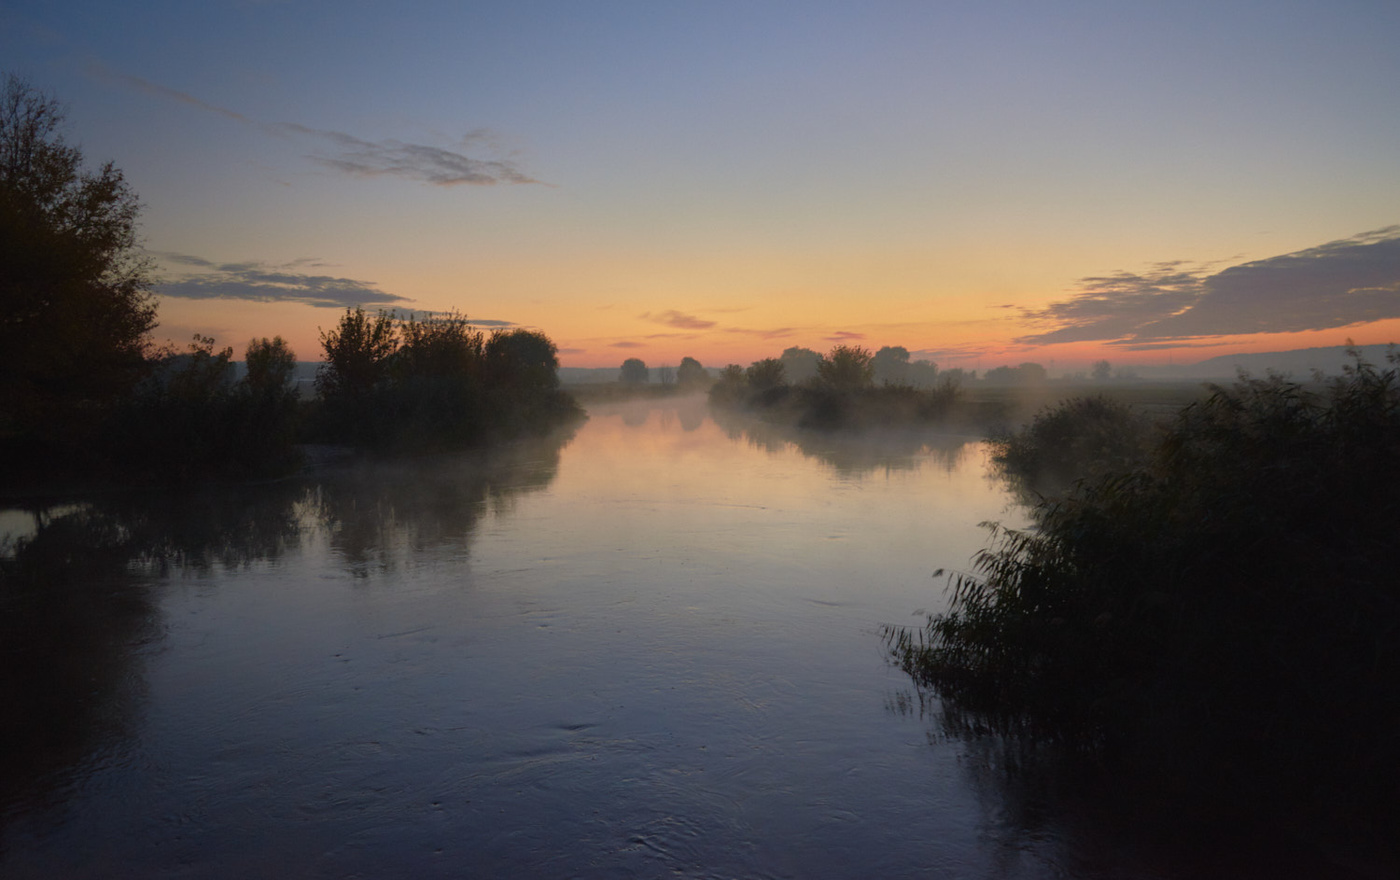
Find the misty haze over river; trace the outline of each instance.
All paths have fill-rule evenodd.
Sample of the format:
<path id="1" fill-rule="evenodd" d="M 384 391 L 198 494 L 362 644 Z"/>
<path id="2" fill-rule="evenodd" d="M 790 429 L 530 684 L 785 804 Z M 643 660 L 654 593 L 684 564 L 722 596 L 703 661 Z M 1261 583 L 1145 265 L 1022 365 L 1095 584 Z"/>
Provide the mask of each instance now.
<path id="1" fill-rule="evenodd" d="M 333 469 L 298 480 L 180 494 L 116 494 L 50 509 L 0 512 L 16 579 L 4 622 L 7 749 L 0 761 L 0 873 L 9 878 L 193 876 L 552 877 L 1175 877 L 1075 811 L 1047 809 L 1005 785 L 992 751 L 945 735 L 902 673 L 888 665 L 879 629 L 945 601 L 936 568 L 963 568 L 987 540 L 980 521 L 1024 524 L 976 436 L 793 441 L 746 422 L 718 425 L 700 399 L 598 405 L 572 436 L 483 456 L 466 454 Z"/>

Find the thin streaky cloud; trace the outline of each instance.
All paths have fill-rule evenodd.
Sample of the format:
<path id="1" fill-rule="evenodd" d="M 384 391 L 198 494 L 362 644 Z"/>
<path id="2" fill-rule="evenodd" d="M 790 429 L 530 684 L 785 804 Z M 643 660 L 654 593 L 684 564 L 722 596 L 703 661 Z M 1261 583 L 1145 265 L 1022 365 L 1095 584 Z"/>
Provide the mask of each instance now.
<path id="1" fill-rule="evenodd" d="M 342 132 L 315 128 L 296 123 L 265 123 L 181 91 L 131 75 L 113 71 L 95 63 L 91 68 L 96 76 L 159 97 L 183 103 L 280 137 L 292 136 L 321 142 L 326 148 L 306 157 L 321 166 L 357 177 L 398 177 L 439 186 L 514 184 L 538 184 L 542 182 L 525 173 L 510 160 L 474 158 L 454 150 L 390 139 L 371 141 Z M 489 130 L 477 128 L 461 139 L 463 147 L 491 141 Z"/>
<path id="2" fill-rule="evenodd" d="M 643 320 L 683 329 L 696 330 L 710 329 L 716 326 L 716 322 L 702 319 L 692 315 L 685 314 L 675 310 L 669 310 L 656 314 L 648 312 L 638 316 Z"/>
<path id="3" fill-rule="evenodd" d="M 187 93 L 152 82 L 139 77 L 111 70 L 100 63 L 94 63 L 89 66 L 92 73 L 99 78 L 126 85 L 144 93 L 177 101 L 246 124 L 260 127 L 258 123 L 244 115 L 237 112 L 205 101 Z"/>
<path id="4" fill-rule="evenodd" d="M 755 336 L 762 339 L 770 339 L 787 337 L 797 332 L 796 328 L 786 327 L 766 329 L 732 327 L 734 328 L 724 328 L 724 332 L 738 334 Z"/>

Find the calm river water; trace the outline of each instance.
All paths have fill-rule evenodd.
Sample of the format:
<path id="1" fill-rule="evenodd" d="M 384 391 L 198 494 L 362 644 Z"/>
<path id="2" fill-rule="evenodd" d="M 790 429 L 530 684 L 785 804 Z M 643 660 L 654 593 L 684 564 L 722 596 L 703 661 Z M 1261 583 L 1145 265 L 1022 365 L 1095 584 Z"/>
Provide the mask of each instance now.
<path id="1" fill-rule="evenodd" d="M 1073 811 L 1050 811 L 1008 786 L 992 751 L 945 735 L 902 674 L 887 665 L 879 628 L 944 602 L 937 567 L 964 568 L 987 538 L 980 521 L 1022 522 L 973 435 L 867 442 L 795 439 L 741 424 L 717 425 L 700 400 L 598 406 L 572 436 L 492 456 L 441 456 L 388 465 L 346 465 L 305 479 L 199 493 L 123 494 L 0 515 L 12 572 L 4 600 L 6 740 L 0 771 L 0 873 L 7 878 L 114 877 L 1151 877 L 1159 868 Z"/>

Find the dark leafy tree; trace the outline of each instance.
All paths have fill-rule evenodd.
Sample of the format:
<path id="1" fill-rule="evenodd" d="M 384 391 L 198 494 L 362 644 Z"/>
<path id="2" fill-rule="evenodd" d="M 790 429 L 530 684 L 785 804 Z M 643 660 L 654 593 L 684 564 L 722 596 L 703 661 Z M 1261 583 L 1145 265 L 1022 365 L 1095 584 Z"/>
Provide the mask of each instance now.
<path id="1" fill-rule="evenodd" d="M 466 318 L 455 312 L 440 316 L 429 316 L 420 321 L 413 315 L 399 325 L 400 341 L 394 366 L 399 378 L 426 377 L 466 377 L 479 378 L 484 359 L 485 343 L 483 334 L 471 327 Z"/>
<path id="2" fill-rule="evenodd" d="M 488 374 L 493 385 L 514 390 L 539 391 L 555 390 L 558 386 L 558 348 L 543 332 L 516 328 L 518 329 L 495 331 L 485 345 L 485 355 Z"/>
<path id="3" fill-rule="evenodd" d="M 1092 365 L 1090 372 L 1091 378 L 1097 381 L 1106 381 L 1112 378 L 1113 372 L 1111 363 L 1105 359 L 1095 361 Z"/>
<path id="4" fill-rule="evenodd" d="M 744 372 L 749 386 L 756 391 L 764 391 L 784 384 L 784 367 L 780 359 L 772 358 L 767 358 L 755 362 Z"/>
<path id="5" fill-rule="evenodd" d="M 889 385 L 902 385 L 909 384 L 910 363 L 908 350 L 902 346 L 884 346 L 876 352 L 872 361 L 873 375 L 876 382 Z"/>
<path id="6" fill-rule="evenodd" d="M 136 231 L 139 203 L 112 162 L 86 172 L 81 150 L 66 143 L 60 133 L 63 107 L 12 74 L 0 88 L 0 435 L 33 433 L 52 436 L 91 421 L 91 405 L 108 402 L 130 390 L 143 374 L 150 332 L 157 323 L 149 261 L 140 253 Z"/>
<path id="7" fill-rule="evenodd" d="M 256 395 L 274 395 L 288 392 L 296 362 L 295 355 L 282 337 L 277 336 L 270 340 L 266 338 L 250 340 L 245 355 L 246 374 L 245 381 L 250 390 Z"/>
<path id="8" fill-rule="evenodd" d="M 695 359 L 687 356 L 682 359 L 677 369 L 676 375 L 678 384 L 683 387 L 692 387 L 704 384 L 709 381 L 709 374 L 701 364 Z"/>
<path id="9" fill-rule="evenodd" d="M 818 375 L 822 382 L 832 388 L 840 390 L 850 390 L 869 386 L 873 380 L 873 355 L 863 347 L 851 345 L 835 346 L 818 364 Z"/>
<path id="10" fill-rule="evenodd" d="M 325 398 L 363 395 L 387 379 L 391 360 L 400 344 L 393 314 L 382 310 L 374 317 L 368 316 L 361 307 L 347 310 L 336 329 L 321 332 L 320 337 L 326 360 L 316 378 L 317 391 Z"/>
<path id="11" fill-rule="evenodd" d="M 638 358 L 628 358 L 623 362 L 620 372 L 619 381 L 625 384 L 646 384 L 649 380 L 649 370 L 645 362 Z"/>
<path id="12" fill-rule="evenodd" d="M 935 363 L 929 360 L 917 360 L 909 364 L 907 374 L 907 382 L 915 388 L 931 388 L 936 386 L 940 377 L 939 371 Z"/>
<path id="13" fill-rule="evenodd" d="M 795 385 L 804 383 L 818 376 L 818 367 L 822 358 L 818 352 L 807 348 L 793 346 L 783 351 L 780 358 L 784 366 L 787 381 Z"/>

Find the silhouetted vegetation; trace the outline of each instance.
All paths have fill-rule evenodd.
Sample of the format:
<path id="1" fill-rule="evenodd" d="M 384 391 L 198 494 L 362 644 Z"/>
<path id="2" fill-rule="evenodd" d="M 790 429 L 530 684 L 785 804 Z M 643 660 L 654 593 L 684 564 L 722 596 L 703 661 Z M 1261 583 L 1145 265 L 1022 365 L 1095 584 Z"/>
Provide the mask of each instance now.
<path id="1" fill-rule="evenodd" d="M 11 74 L 0 89 L 0 439 L 10 460 L 79 454 L 93 441 L 108 406 L 128 393 L 145 373 L 150 330 L 156 325 L 149 264 L 138 247 L 136 233 L 139 202 L 111 162 L 86 172 L 81 151 L 65 142 L 59 130 L 65 114 L 60 104 Z"/>
<path id="2" fill-rule="evenodd" d="M 627 358 L 620 367 L 619 382 L 626 384 L 646 384 L 649 380 L 649 370 L 645 362 L 638 358 Z"/>
<path id="3" fill-rule="evenodd" d="M 1400 718 L 1400 541 L 1400 383 L 1393 353 L 1388 370 L 1358 362 L 1317 394 L 1284 378 L 1244 379 L 1187 408 L 1163 431 L 1143 463 L 1082 483 L 1072 494 L 1036 508 L 1034 531 L 994 530 L 993 544 L 976 558 L 973 573 L 952 576 L 950 608 L 917 630 L 887 629 L 896 661 L 920 684 L 933 687 L 974 729 L 1011 733 L 1081 757 L 1146 786 L 1213 798 L 1226 807 L 1306 809 L 1311 819 L 1337 811 L 1344 821 L 1394 822 L 1400 815 L 1400 764 L 1393 755 Z M 1078 422 L 1115 437 L 1127 420 L 1094 404 L 1076 404 L 1039 421 L 1027 450 L 1049 443 L 1058 423 Z"/>
<path id="4" fill-rule="evenodd" d="M 904 426 L 937 420 L 949 415 L 961 392 L 954 382 L 941 382 L 932 388 L 916 388 L 908 384 L 875 383 L 876 357 L 860 346 L 838 345 L 825 356 L 817 356 L 810 378 L 794 384 L 788 372 L 790 365 L 802 371 L 807 366 L 806 349 L 788 349 L 781 358 L 762 359 L 745 368 L 728 364 L 710 390 L 710 402 L 717 406 L 754 412 L 769 420 L 814 429 L 834 429 L 873 426 Z M 907 366 L 907 350 L 902 361 L 887 348 L 887 359 Z"/>
<path id="5" fill-rule="evenodd" d="M 695 358 L 687 356 L 682 358 L 676 373 L 677 384 L 688 389 L 702 388 L 708 385 L 711 380 L 707 370 Z"/>
<path id="6" fill-rule="evenodd" d="M 1112 473 L 1120 473 L 1145 463 L 1153 438 L 1153 421 L 1128 404 L 1100 395 L 1067 399 L 1038 413 L 1028 425 L 1015 432 L 1001 432 L 993 435 L 994 462 L 1017 489 L 1032 497 L 1063 492 L 1074 480 L 1093 479 Z"/>
<path id="7" fill-rule="evenodd" d="M 458 314 L 400 320 L 385 311 L 371 318 L 359 308 L 348 310 L 338 327 L 321 334 L 327 360 L 316 381 L 322 397 L 314 435 L 325 442 L 348 443 L 378 450 L 422 450 L 460 447 L 545 431 L 582 415 L 573 399 L 559 389 L 557 348 L 542 332 L 521 330 L 495 332 L 489 340 Z"/>
<path id="8" fill-rule="evenodd" d="M 296 358 L 281 338 L 253 340 L 245 354 L 246 376 L 237 380 L 230 347 L 215 352 L 213 339 L 197 336 L 186 352 L 152 349 L 149 336 L 157 321 L 149 266 L 136 241 L 137 200 L 111 162 L 95 173 L 84 172 L 82 152 L 64 142 L 58 130 L 64 113 L 57 103 L 11 75 L 0 90 L 0 463 L 0 489 L 51 486 L 54 482 L 266 476 L 288 473 L 299 461 L 296 445 L 307 440 L 380 449 L 427 449 L 471 445 L 545 431 L 582 413 L 558 385 L 557 348 L 543 333 L 521 330 L 498 332 L 488 340 L 456 314 L 419 320 L 349 309 L 337 327 L 321 335 L 327 363 L 316 380 L 320 401 L 302 403 L 291 383 Z"/>

